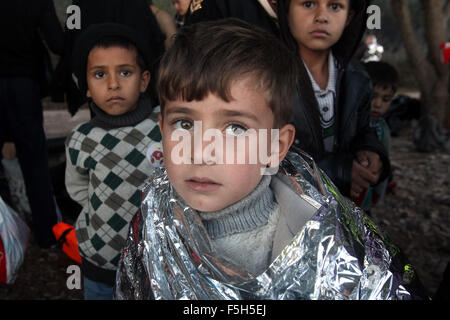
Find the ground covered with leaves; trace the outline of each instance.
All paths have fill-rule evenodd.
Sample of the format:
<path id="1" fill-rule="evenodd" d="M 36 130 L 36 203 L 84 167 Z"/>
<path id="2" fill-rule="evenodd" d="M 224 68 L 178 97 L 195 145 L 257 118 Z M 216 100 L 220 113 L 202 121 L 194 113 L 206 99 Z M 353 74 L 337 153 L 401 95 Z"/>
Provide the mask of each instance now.
<path id="1" fill-rule="evenodd" d="M 443 274 L 450 260 L 450 152 L 442 150 L 432 153 L 417 153 L 407 130 L 404 135 L 392 139 L 391 162 L 394 178 L 397 184 L 394 190 L 395 194 L 389 194 L 381 206 L 372 210 L 372 219 L 406 255 L 411 263 L 416 269 L 420 278 L 426 289 L 429 296 L 433 297 L 442 281 Z"/>

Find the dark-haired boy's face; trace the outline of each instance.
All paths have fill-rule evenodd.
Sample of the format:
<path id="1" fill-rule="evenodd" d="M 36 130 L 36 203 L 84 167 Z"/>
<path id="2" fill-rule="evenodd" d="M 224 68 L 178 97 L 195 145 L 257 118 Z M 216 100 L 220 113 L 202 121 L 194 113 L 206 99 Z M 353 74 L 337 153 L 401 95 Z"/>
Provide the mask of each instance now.
<path id="1" fill-rule="evenodd" d="M 88 56 L 87 69 L 87 85 L 88 83 L 87 97 L 91 98 L 96 105 L 105 112 L 110 115 L 121 115 L 133 110 L 136 108 L 139 98 L 140 93 L 145 91 L 150 79 L 150 75 L 148 71 L 141 72 L 140 68 L 137 62 L 137 51 L 114 46 L 109 48 L 96 47 L 92 49 Z"/>
<path id="2" fill-rule="evenodd" d="M 306 49 L 313 51 L 324 51 L 330 49 L 340 38 L 346 26 L 350 21 L 353 15 L 353 11 L 350 11 L 350 0 L 314 0 L 310 1 L 300 0 L 291 0 L 289 8 L 288 17 L 289 25 L 291 33 L 297 42 L 300 49 L 300 51 Z"/>
<path id="3" fill-rule="evenodd" d="M 373 118 L 377 118 L 382 116 L 386 113 L 390 106 L 395 92 L 392 87 L 393 86 L 387 85 L 383 86 L 381 85 L 376 85 L 374 88 L 373 97 L 371 102 L 371 106 L 370 117 Z"/>
<path id="4" fill-rule="evenodd" d="M 291 144 L 296 131 L 292 125 L 286 125 L 279 130 L 279 136 L 273 135 L 274 116 L 266 101 L 263 90 L 256 89 L 252 81 L 238 80 L 230 86 L 232 101 L 228 102 L 211 93 L 201 101 L 167 101 L 164 108 L 164 114 L 160 118 L 165 165 L 169 179 L 180 197 L 191 207 L 200 211 L 215 211 L 220 210 L 242 199 L 255 189 L 262 177 L 261 171 L 268 163 L 262 160 L 261 154 L 267 155 L 272 153 L 274 160 L 281 161 Z M 274 144 L 280 147 L 272 152 Z"/>

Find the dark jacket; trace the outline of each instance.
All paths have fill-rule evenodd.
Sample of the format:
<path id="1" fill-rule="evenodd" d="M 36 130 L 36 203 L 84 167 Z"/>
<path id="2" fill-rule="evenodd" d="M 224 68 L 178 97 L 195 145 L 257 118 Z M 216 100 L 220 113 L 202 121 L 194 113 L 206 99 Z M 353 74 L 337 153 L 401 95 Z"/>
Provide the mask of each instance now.
<path id="1" fill-rule="evenodd" d="M 206 0 L 200 1 L 193 0 L 191 7 L 185 19 L 185 25 L 187 25 L 203 21 L 210 21 L 234 17 L 232 18 L 237 18 L 258 26 L 278 36 L 278 28 L 274 20 L 256 0 Z M 195 5 L 195 1 L 199 4 L 198 8 L 194 11 L 191 10 Z"/>
<path id="2" fill-rule="evenodd" d="M 298 65 L 300 73 L 298 83 L 298 94 L 294 102 L 293 123 L 296 128 L 296 136 L 293 149 L 299 148 L 310 154 L 315 160 L 321 169 L 325 171 L 344 195 L 349 196 L 350 193 L 353 161 L 357 151 L 364 150 L 376 152 L 383 163 L 383 170 L 379 182 L 389 175 L 390 171 L 389 159 L 386 151 L 378 140 L 374 129 L 369 126 L 370 116 L 370 105 L 372 94 L 372 83 L 369 76 L 361 65 L 356 61 L 351 59 L 365 31 L 367 16 L 366 12 L 367 4 L 364 0 L 354 1 L 356 14 L 338 42 L 332 48 L 333 54 L 338 62 L 338 77 L 336 90 L 335 109 L 336 118 L 335 134 L 336 142 L 334 151 L 330 153 L 325 152 L 323 144 L 323 137 L 317 101 L 315 97 L 311 82 L 303 63 L 299 61 Z M 281 37 L 291 50 L 298 52 L 297 45 L 289 30 L 287 19 L 287 8 L 289 8 L 289 0 L 278 0 L 278 13 Z"/>
<path id="3" fill-rule="evenodd" d="M 54 5 L 52 0 L 1 0 L 0 5 L 0 76 L 15 76 L 30 77 L 38 81 L 42 89 L 48 86 L 49 77 L 51 72 L 51 61 L 47 50 L 42 40 L 41 35 L 51 51 L 58 55 L 62 55 L 64 39 L 62 27 L 56 15 Z"/>

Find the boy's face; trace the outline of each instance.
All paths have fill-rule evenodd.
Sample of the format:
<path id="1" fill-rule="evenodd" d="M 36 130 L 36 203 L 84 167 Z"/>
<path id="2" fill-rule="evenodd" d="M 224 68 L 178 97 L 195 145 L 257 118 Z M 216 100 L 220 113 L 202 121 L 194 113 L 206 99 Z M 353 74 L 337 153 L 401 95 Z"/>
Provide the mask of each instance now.
<path id="1" fill-rule="evenodd" d="M 349 0 L 314 0 L 310 1 L 300 0 L 291 0 L 289 8 L 288 18 L 290 30 L 293 36 L 296 40 L 299 46 L 300 51 L 307 49 L 311 51 L 325 51 L 332 47 L 340 38 L 346 26 L 350 21 L 353 15 L 353 11 L 350 11 L 349 4 Z"/>
<path id="2" fill-rule="evenodd" d="M 249 144 L 249 138 L 245 136 L 253 129 L 258 132 L 269 131 L 267 140 L 256 135 L 256 141 L 257 147 L 264 144 L 270 154 L 272 137 L 270 134 L 274 124 L 274 116 L 265 99 L 264 92 L 252 87 L 252 82 L 244 79 L 236 81 L 231 85 L 230 92 L 232 99 L 229 103 L 210 93 L 204 100 L 187 102 L 182 100 L 168 101 L 164 106 L 163 116 L 159 115 L 166 169 L 169 179 L 177 192 L 188 205 L 197 210 L 207 212 L 220 210 L 240 200 L 253 191 L 262 178 L 261 169 L 267 167 L 259 160 L 251 162 L 251 152 L 259 153 L 254 148 L 255 141 Z M 295 132 L 293 125 L 287 125 L 280 129 L 279 141 L 274 141 L 279 143 L 279 152 L 274 156 L 281 161 L 287 152 L 292 142 Z M 188 143 L 189 154 L 181 164 L 178 159 L 183 152 L 179 149 L 180 141 L 172 138 L 172 134 L 177 132 L 185 133 L 189 138 Z M 204 136 L 208 130 L 217 132 L 217 136 L 211 139 Z M 194 125 L 198 125 L 201 120 L 201 131 L 196 131 Z M 200 141 L 196 144 L 196 134 L 200 134 Z M 238 139 L 247 143 L 243 146 L 239 144 Z M 205 151 L 214 146 L 216 150 L 209 152 Z M 246 161 L 239 162 L 236 157 L 241 157 Z"/>
<path id="3" fill-rule="evenodd" d="M 136 51 L 120 47 L 108 47 L 110 48 L 95 47 L 89 53 L 87 65 L 87 85 L 88 83 L 87 97 L 91 98 L 98 107 L 108 114 L 113 115 L 121 115 L 130 111 L 136 108 L 140 93 L 145 91 L 150 79 L 150 73 L 147 71 L 141 72 L 139 65 L 137 63 L 137 55 Z"/>
<path id="4" fill-rule="evenodd" d="M 386 86 L 376 85 L 374 88 L 373 97 L 371 101 L 371 107 L 370 118 L 377 118 L 382 116 L 386 113 L 390 106 L 394 95 L 394 91 L 391 85 Z"/>

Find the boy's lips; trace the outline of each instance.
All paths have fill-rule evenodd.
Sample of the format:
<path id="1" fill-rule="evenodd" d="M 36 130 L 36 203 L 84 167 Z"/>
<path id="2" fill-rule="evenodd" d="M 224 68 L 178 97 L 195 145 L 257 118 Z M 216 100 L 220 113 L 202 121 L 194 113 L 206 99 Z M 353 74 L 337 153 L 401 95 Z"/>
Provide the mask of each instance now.
<path id="1" fill-rule="evenodd" d="M 316 29 L 318 30 L 314 30 L 310 32 L 310 34 L 316 37 L 326 37 L 330 35 L 326 30 L 320 29 Z"/>
<path id="2" fill-rule="evenodd" d="M 113 97 L 112 97 L 107 100 L 107 102 L 117 102 L 125 100 L 124 98 L 117 96 Z"/>
<path id="3" fill-rule="evenodd" d="M 215 182 L 210 179 L 206 178 L 198 178 L 197 177 L 186 180 L 187 185 L 193 190 L 199 192 L 211 192 L 216 190 L 220 188 L 221 184 Z"/>
<path id="4" fill-rule="evenodd" d="M 380 117 L 381 115 L 379 112 L 371 111 L 370 116 L 374 118 L 376 117 Z"/>

